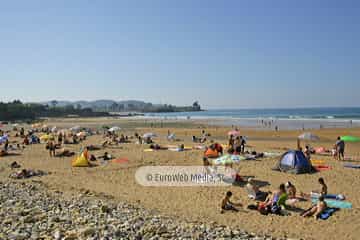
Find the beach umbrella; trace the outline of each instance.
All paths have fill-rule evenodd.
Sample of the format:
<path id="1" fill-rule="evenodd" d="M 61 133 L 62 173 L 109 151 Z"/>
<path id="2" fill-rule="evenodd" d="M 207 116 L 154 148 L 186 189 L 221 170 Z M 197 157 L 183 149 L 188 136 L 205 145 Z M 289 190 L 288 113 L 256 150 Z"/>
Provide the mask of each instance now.
<path id="1" fill-rule="evenodd" d="M 305 133 L 304 133 L 299 136 L 298 135 L 298 139 L 302 140 L 311 141 L 318 141 L 321 139 L 318 136 L 309 132 Z"/>
<path id="2" fill-rule="evenodd" d="M 145 133 L 143 136 L 143 138 L 153 138 L 158 136 L 154 133 Z"/>
<path id="3" fill-rule="evenodd" d="M 342 136 L 341 139 L 342 140 L 345 142 L 360 142 L 360 137 L 352 136 Z"/>
<path id="4" fill-rule="evenodd" d="M 225 155 L 223 156 L 222 156 L 218 158 L 213 160 L 213 164 L 216 165 L 222 165 L 231 164 L 235 163 L 235 164 L 239 163 L 242 159 L 241 160 L 240 156 L 236 155 Z"/>
<path id="5" fill-rule="evenodd" d="M 235 136 L 240 136 L 240 131 L 236 130 L 232 130 L 228 132 L 228 136 L 232 136 L 230 135 Z"/>
<path id="6" fill-rule="evenodd" d="M 104 125 L 103 124 L 102 129 L 107 129 L 105 130 L 110 129 L 110 127 L 106 125 Z"/>
<path id="7" fill-rule="evenodd" d="M 171 134 L 166 138 L 169 140 L 175 140 L 176 136 L 173 132 L 172 134 Z"/>
<path id="8" fill-rule="evenodd" d="M 4 135 L 0 137 L 0 144 L 5 143 L 8 139 L 8 135 Z"/>
<path id="9" fill-rule="evenodd" d="M 111 128 L 107 131 L 112 132 L 116 132 L 121 130 L 121 128 L 116 126 L 115 126 Z"/>

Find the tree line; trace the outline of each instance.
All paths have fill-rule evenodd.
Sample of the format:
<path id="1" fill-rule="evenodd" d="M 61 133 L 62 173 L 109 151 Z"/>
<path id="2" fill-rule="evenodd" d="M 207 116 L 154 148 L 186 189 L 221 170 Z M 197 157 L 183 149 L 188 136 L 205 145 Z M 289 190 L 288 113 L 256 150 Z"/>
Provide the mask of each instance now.
<path id="1" fill-rule="evenodd" d="M 43 117 L 64 117 L 71 116 L 88 117 L 107 116 L 110 115 L 106 112 L 95 112 L 90 108 L 84 108 L 78 109 L 71 105 L 63 107 L 43 105 L 41 104 L 27 103 L 23 103 L 19 100 L 14 100 L 16 101 L 5 103 L 0 101 L 0 120 L 3 121 L 26 120 L 32 120 Z"/>

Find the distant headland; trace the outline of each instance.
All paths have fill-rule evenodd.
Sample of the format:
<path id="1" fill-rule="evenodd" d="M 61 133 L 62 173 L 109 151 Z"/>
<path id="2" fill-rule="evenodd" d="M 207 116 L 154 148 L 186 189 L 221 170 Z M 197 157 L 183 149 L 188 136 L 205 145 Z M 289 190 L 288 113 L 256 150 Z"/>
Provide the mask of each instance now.
<path id="1" fill-rule="evenodd" d="M 46 102 L 36 103 L 24 103 L 19 100 L 15 100 L 7 103 L 0 102 L 0 121 L 29 120 L 45 117 L 94 117 L 118 115 L 120 113 L 126 113 L 126 115 L 133 115 L 147 113 L 183 112 L 188 112 L 203 111 L 197 100 L 191 106 L 177 106 L 169 104 L 154 104 L 135 100 L 121 101 L 107 100 L 85 101 L 60 101 L 54 100 Z"/>

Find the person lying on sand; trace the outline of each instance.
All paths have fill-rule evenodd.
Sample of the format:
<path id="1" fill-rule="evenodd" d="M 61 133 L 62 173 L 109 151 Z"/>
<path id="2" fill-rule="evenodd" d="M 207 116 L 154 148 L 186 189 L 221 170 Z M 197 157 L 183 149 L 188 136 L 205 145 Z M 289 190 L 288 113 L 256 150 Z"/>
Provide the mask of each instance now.
<path id="1" fill-rule="evenodd" d="M 221 203 L 221 213 L 224 213 L 226 211 L 232 211 L 236 212 L 240 211 L 235 207 L 240 207 L 244 206 L 240 203 L 235 203 L 231 202 L 232 192 L 230 191 L 228 191 L 225 196 Z"/>
<path id="2" fill-rule="evenodd" d="M 305 198 L 306 199 L 310 199 L 315 196 L 323 196 L 327 195 L 328 191 L 328 188 L 323 178 L 319 178 L 318 181 L 319 185 L 320 184 L 321 188 L 322 189 L 313 191 L 309 194 L 301 193 L 301 197 Z"/>
<path id="3" fill-rule="evenodd" d="M 169 148 L 161 146 L 158 144 L 152 144 L 148 147 L 151 149 L 156 150 L 166 150 Z"/>
<path id="4" fill-rule="evenodd" d="M 248 196 L 250 199 L 263 201 L 267 199 L 268 193 L 260 191 L 259 187 L 256 184 L 253 178 L 249 178 L 246 187 L 247 193 L 248 191 Z"/>
<path id="5" fill-rule="evenodd" d="M 85 147 L 89 150 L 87 151 L 95 151 L 100 150 L 103 148 L 100 146 L 93 145 L 89 145 Z"/>
<path id="6" fill-rule="evenodd" d="M 42 176 L 47 175 L 47 173 L 40 170 L 30 170 L 24 169 L 15 173 L 10 174 L 10 176 L 8 177 L 15 179 L 21 179 L 28 178 L 36 176 Z"/>
<path id="7" fill-rule="evenodd" d="M 70 157 L 75 155 L 75 152 L 72 152 L 64 148 L 63 148 L 57 153 L 56 153 L 55 157 Z"/>
<path id="8" fill-rule="evenodd" d="M 314 216 L 315 219 L 318 219 L 321 214 L 326 210 L 327 206 L 327 205 L 323 196 L 320 196 L 319 199 L 318 203 L 314 206 L 312 207 L 308 210 L 301 214 L 302 217 L 307 217 Z"/>
<path id="9" fill-rule="evenodd" d="M 1 150 L 0 153 L 0 157 L 5 156 L 9 155 L 8 154 L 8 152 L 4 150 Z"/>
<path id="10" fill-rule="evenodd" d="M 103 156 L 100 156 L 97 158 L 102 159 L 105 161 L 111 160 L 113 157 L 107 152 L 105 152 Z"/>

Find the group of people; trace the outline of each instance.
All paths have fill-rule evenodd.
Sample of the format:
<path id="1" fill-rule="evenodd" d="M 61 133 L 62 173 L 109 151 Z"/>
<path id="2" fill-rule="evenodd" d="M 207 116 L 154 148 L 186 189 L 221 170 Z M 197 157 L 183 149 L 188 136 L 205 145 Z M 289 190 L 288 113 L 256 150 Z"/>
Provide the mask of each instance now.
<path id="1" fill-rule="evenodd" d="M 294 206 L 297 202 L 302 201 L 311 200 L 313 197 L 318 199 L 317 203 L 307 210 L 301 213 L 301 217 L 307 217 L 312 216 L 317 219 L 324 212 L 327 207 L 325 200 L 325 196 L 327 195 L 328 191 L 327 186 L 323 178 L 319 178 L 318 182 L 321 188 L 308 194 L 301 193 L 297 196 L 297 190 L 295 186 L 290 181 L 284 184 L 280 184 L 279 188 L 272 192 L 262 192 L 256 184 L 252 178 L 249 178 L 246 187 L 249 194 L 250 192 L 249 198 L 259 201 L 256 205 L 250 205 L 249 208 L 256 210 L 265 215 L 270 214 L 277 214 L 281 215 L 285 209 Z M 243 205 L 239 203 L 235 203 L 230 200 L 233 194 L 230 191 L 225 194 L 225 196 L 221 202 L 221 214 L 225 211 L 233 211 L 237 212 L 239 211 L 238 207 L 242 207 Z"/>
<path id="2" fill-rule="evenodd" d="M 335 143 L 331 152 L 334 159 L 341 161 L 341 160 L 344 161 L 345 159 L 345 141 L 340 138 L 342 137 L 338 137 Z M 312 150 L 309 145 L 306 145 L 304 151 L 299 145 L 299 150 L 303 152 L 306 158 L 310 161 L 311 159 L 311 155 L 316 152 L 313 148 Z"/>
<path id="3" fill-rule="evenodd" d="M 237 136 L 231 135 L 229 137 L 228 148 L 233 150 L 234 154 L 243 154 L 245 153 L 245 149 L 246 141 L 245 137 L 241 136 Z"/>

